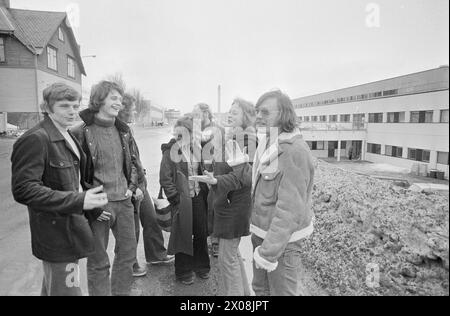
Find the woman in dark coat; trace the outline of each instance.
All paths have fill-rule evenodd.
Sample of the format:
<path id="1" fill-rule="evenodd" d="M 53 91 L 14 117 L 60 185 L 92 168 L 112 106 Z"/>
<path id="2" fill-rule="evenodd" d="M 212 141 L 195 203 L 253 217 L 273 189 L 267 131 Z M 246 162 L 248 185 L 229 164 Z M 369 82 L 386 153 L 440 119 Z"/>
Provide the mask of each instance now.
<path id="1" fill-rule="evenodd" d="M 178 120 L 174 128 L 176 139 L 172 139 L 169 143 L 162 145 L 163 156 L 160 171 L 160 183 L 170 203 L 176 210 L 173 216 L 171 235 L 169 240 L 168 253 L 175 255 L 175 272 L 177 280 L 186 285 L 194 283 L 194 271 L 199 278 L 205 279 L 209 278 L 210 265 L 207 242 L 208 233 L 207 224 L 207 210 L 206 201 L 208 194 L 208 189 L 205 184 L 189 180 L 190 176 L 202 175 L 201 150 L 200 144 L 193 141 L 193 116 L 185 116 Z"/>
<path id="2" fill-rule="evenodd" d="M 211 186 L 214 204 L 214 215 L 213 236 L 219 238 L 219 254 L 218 259 L 226 296 L 247 296 L 251 294 L 239 249 L 239 245 L 242 237 L 250 235 L 251 201 L 251 185 L 245 186 L 238 190 L 233 191 L 234 187 L 233 182 L 228 181 L 228 176 L 223 176 L 233 171 L 231 167 L 222 159 L 222 162 L 215 161 L 213 165 L 213 174 L 215 179 L 217 179 L 217 183 Z M 256 115 L 254 105 L 242 99 L 236 99 L 233 103 L 229 115 L 229 122 L 231 126 L 231 130 L 226 136 L 226 141 L 234 140 L 239 144 L 240 148 L 246 148 L 247 154 L 252 158 L 256 150 L 257 146 L 256 141 L 256 132 L 254 125 Z M 200 181 L 205 181 L 210 184 L 207 179 L 200 179 Z"/>

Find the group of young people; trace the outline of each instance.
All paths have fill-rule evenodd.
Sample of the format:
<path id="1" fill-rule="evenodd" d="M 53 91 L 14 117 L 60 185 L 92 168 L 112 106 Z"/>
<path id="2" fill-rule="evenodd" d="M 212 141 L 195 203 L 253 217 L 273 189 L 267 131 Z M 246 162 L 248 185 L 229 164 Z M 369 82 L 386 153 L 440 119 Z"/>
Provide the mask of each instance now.
<path id="1" fill-rule="evenodd" d="M 92 87 L 88 110 L 79 112 L 81 95 L 65 83 L 56 83 L 44 90 L 42 110 L 45 118 L 36 126 L 25 133 L 14 145 L 12 156 L 12 191 L 16 201 L 27 206 L 29 211 L 33 255 L 43 261 L 42 295 L 81 295 L 78 260 L 87 257 L 88 295 L 130 295 L 133 276 L 144 276 L 147 270 L 138 264 L 136 252 L 140 223 L 143 228 L 144 249 L 147 262 L 155 264 L 175 264 L 175 279 L 185 285 L 193 285 L 196 276 L 201 279 L 210 278 L 210 259 L 208 249 L 208 236 L 213 239 L 226 296 L 249 296 L 250 288 L 239 248 L 242 237 L 251 235 L 254 250 L 252 287 L 256 295 L 286 296 L 299 294 L 300 268 L 300 247 L 303 239 L 312 234 L 314 217 L 311 207 L 311 196 L 314 178 L 314 167 L 311 154 L 296 125 L 296 116 L 290 98 L 280 91 L 272 91 L 263 95 L 255 105 L 240 98 L 233 101 L 229 114 L 228 129 L 216 124 L 208 104 L 198 104 L 191 113 L 182 117 L 175 123 L 172 141 L 161 146 L 162 154 L 159 183 L 172 207 L 172 227 L 167 251 L 147 187 L 146 173 L 141 161 L 138 148 L 129 125 L 134 99 L 113 82 L 103 81 Z M 115 237 L 114 261 L 112 271 L 107 251 L 110 229 Z M 78 115 L 82 118 L 82 124 L 76 124 Z"/>

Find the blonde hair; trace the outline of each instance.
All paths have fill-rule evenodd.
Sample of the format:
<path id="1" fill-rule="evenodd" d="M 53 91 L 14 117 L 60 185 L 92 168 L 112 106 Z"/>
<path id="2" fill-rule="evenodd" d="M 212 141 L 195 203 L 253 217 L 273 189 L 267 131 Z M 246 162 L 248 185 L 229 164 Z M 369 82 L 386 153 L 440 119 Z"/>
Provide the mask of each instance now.
<path id="1" fill-rule="evenodd" d="M 236 98 L 233 102 L 232 105 L 236 104 L 237 105 L 242 109 L 243 113 L 243 124 L 242 128 L 245 130 L 249 127 L 255 127 L 256 117 L 256 111 L 254 105 L 250 102 L 240 98 Z"/>

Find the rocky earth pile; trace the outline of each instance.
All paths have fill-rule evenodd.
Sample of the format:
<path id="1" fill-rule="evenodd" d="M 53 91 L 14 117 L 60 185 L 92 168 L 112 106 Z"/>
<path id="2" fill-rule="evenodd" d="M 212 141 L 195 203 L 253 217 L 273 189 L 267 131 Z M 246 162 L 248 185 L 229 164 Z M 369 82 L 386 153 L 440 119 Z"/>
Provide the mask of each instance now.
<path id="1" fill-rule="evenodd" d="M 315 233 L 304 243 L 302 251 L 302 261 L 316 282 L 331 295 L 449 295 L 449 205 L 448 194 L 427 194 L 412 192 L 396 186 L 391 182 L 355 174 L 318 160 L 313 198 L 313 208 L 316 216 Z"/>

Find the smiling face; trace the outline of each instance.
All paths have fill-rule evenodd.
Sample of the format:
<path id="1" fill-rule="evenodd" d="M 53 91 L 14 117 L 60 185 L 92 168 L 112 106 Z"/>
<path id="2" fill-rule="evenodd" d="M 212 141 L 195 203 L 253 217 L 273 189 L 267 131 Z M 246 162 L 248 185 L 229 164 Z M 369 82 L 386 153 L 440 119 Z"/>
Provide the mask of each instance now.
<path id="1" fill-rule="evenodd" d="M 49 117 L 63 129 L 67 129 L 72 126 L 75 122 L 78 112 L 80 105 L 80 101 L 61 100 L 54 103 L 52 110 L 48 112 Z"/>
<path id="2" fill-rule="evenodd" d="M 112 90 L 108 95 L 104 101 L 104 105 L 99 109 L 99 113 L 100 117 L 107 119 L 112 119 L 116 118 L 119 114 L 119 112 L 122 108 L 122 95 L 116 90 Z"/>
<path id="3" fill-rule="evenodd" d="M 234 103 L 231 108 L 229 112 L 228 121 L 231 127 L 235 128 L 238 127 L 243 127 L 244 123 L 244 113 L 242 109 L 238 104 Z"/>

